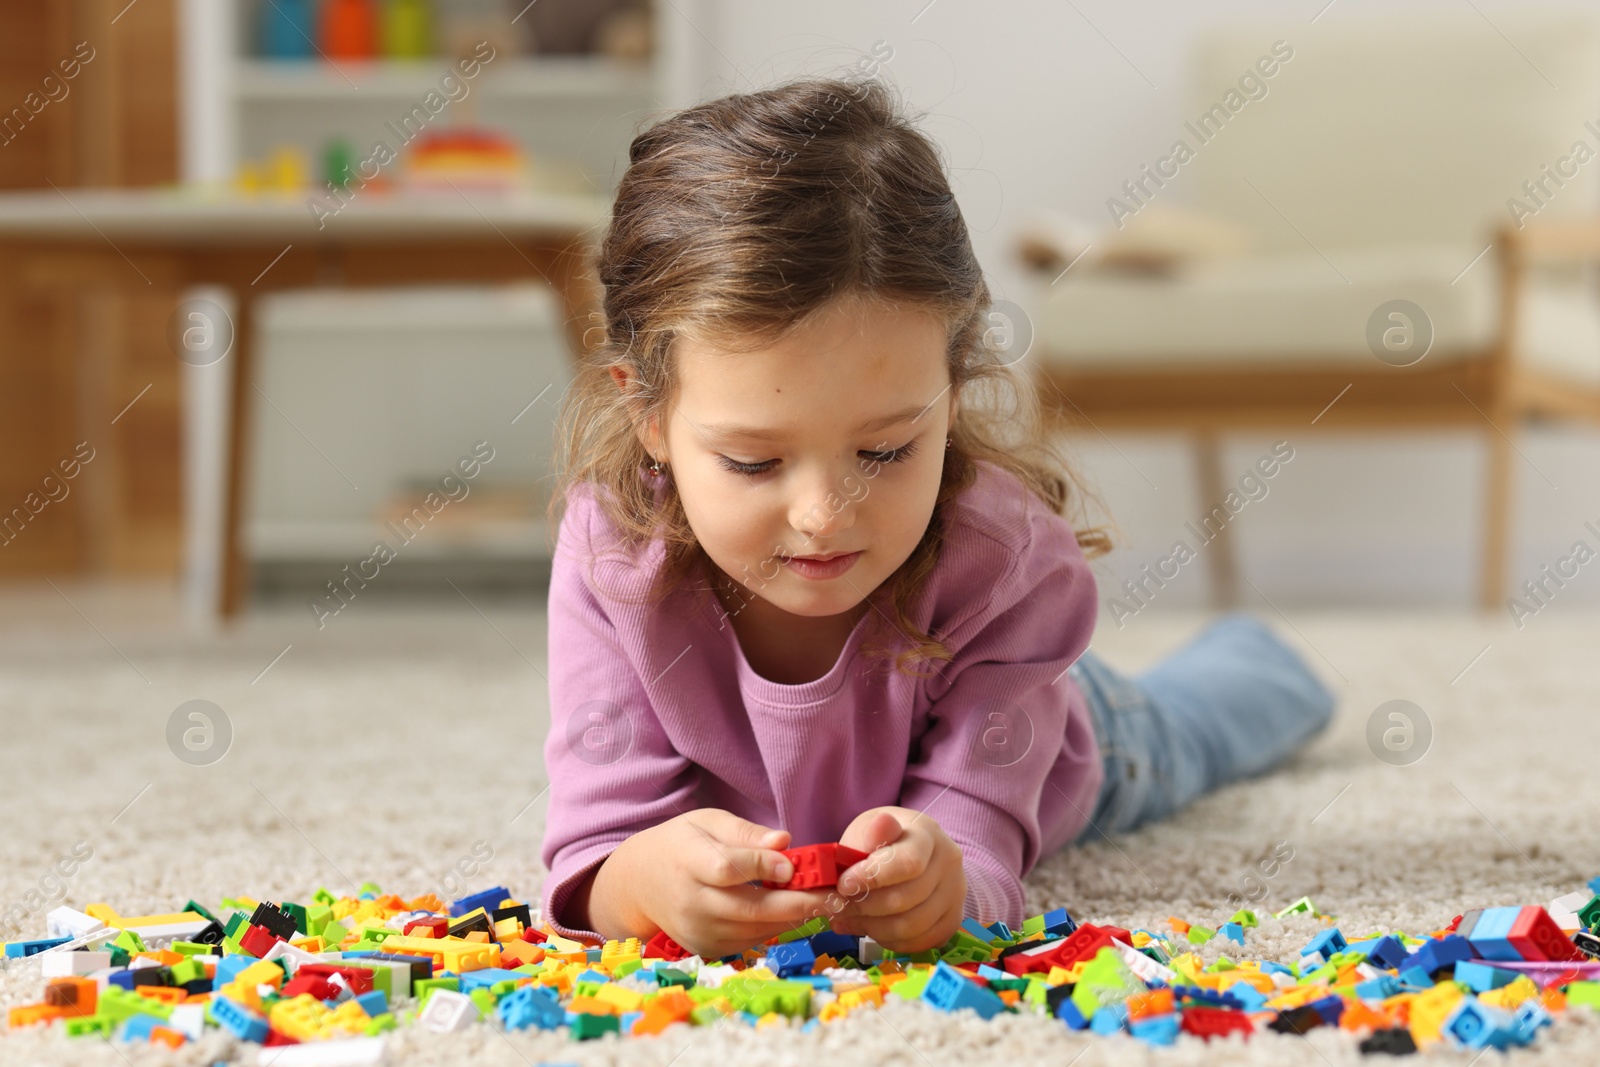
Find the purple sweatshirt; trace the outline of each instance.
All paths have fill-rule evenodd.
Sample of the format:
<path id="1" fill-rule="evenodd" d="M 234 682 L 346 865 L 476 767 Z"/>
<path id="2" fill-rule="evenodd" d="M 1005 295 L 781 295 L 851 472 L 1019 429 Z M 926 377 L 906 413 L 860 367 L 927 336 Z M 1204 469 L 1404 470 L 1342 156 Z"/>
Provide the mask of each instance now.
<path id="1" fill-rule="evenodd" d="M 665 556 L 659 540 L 628 554 L 585 483 L 573 488 L 559 533 L 549 595 L 550 731 L 545 744 L 550 800 L 541 857 L 549 869 L 543 892 L 543 917 L 563 935 L 600 941 L 600 934 L 564 923 L 573 888 L 627 837 L 695 808 L 718 808 L 791 833 L 791 847 L 836 840 L 861 811 L 890 804 L 926 812 L 962 848 L 967 883 L 966 914 L 1016 925 L 1025 917 L 1021 879 L 1040 858 L 1072 840 L 1089 819 L 1104 774 L 1085 699 L 1066 671 L 1089 644 L 1096 616 L 1096 584 L 1069 525 L 1002 468 L 980 462 L 978 479 L 948 509 L 945 542 L 911 620 L 944 643 L 955 657 L 918 679 L 858 655 L 871 613 L 863 615 L 828 674 L 803 685 L 771 682 L 749 667 L 723 606 L 702 581 L 691 579 L 652 609 L 641 601 Z"/>

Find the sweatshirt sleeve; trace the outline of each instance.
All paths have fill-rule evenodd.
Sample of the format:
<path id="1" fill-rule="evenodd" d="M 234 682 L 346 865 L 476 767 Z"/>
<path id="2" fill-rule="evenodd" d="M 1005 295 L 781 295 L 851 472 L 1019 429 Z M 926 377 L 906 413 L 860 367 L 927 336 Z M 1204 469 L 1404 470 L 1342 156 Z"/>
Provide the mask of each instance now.
<path id="1" fill-rule="evenodd" d="M 599 932 L 567 924 L 565 912 L 575 887 L 629 836 L 698 806 L 693 797 L 697 779 L 692 763 L 676 751 L 662 729 L 637 666 L 644 661 L 640 630 L 627 627 L 629 606 L 598 597 L 591 583 L 592 527 L 598 524 L 597 506 L 582 497 L 568 508 L 558 537 L 549 592 L 549 682 L 551 717 L 544 752 L 550 794 L 541 858 L 548 869 L 542 895 L 543 918 L 561 935 L 595 941 L 604 940 Z"/>
<path id="2" fill-rule="evenodd" d="M 941 638 L 954 655 L 928 680 L 929 724 L 913 751 L 902 786 L 900 805 L 928 813 L 962 849 L 967 883 L 966 914 L 987 923 L 998 919 L 1014 926 L 1024 919 L 1025 896 L 1021 880 L 1039 858 L 1042 846 L 1041 807 L 1058 807 L 1049 780 L 1065 771 L 1083 791 L 1097 790 L 1102 771 L 1083 697 L 1065 673 L 1089 645 L 1097 613 L 1094 579 L 1065 519 L 1041 512 L 1032 518 L 1008 574 L 973 579 L 961 592 L 980 607 Z M 1057 768 L 1058 760 L 1078 761 L 1080 768 Z"/>

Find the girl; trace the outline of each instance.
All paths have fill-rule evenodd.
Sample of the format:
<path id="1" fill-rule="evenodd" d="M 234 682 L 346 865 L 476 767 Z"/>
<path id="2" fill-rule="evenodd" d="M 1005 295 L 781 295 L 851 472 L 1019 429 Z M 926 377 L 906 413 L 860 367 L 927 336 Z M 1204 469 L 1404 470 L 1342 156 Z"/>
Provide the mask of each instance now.
<path id="1" fill-rule="evenodd" d="M 1022 878 L 1042 856 L 1072 841 L 1164 817 L 1210 789 L 1275 765 L 1328 723 L 1333 697 L 1292 651 L 1249 617 L 1229 616 L 1138 680 L 1121 676 L 1086 651 L 1096 618 L 1096 586 L 1086 559 L 1109 546 L 1100 530 L 1075 531 L 1061 514 L 1078 494 L 1040 429 L 1037 398 L 982 338 L 990 297 L 936 151 L 878 83 L 810 80 L 690 107 L 636 136 L 600 256 L 605 343 L 588 357 L 561 416 L 562 475 L 551 509 L 560 526 L 549 597 L 551 729 L 544 749 L 550 781 L 543 915 L 559 933 L 586 939 L 668 936 L 708 959 L 733 954 L 824 913 L 833 927 L 908 953 L 943 944 L 966 916 L 1017 924 L 1025 916 Z M 841 873 L 837 891 L 762 888 L 793 873 L 780 849 L 835 840 L 872 855 Z"/>

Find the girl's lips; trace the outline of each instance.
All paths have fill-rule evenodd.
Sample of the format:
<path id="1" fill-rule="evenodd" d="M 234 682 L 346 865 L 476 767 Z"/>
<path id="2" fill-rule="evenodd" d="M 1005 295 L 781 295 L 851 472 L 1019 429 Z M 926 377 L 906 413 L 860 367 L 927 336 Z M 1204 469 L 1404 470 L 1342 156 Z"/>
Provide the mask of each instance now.
<path id="1" fill-rule="evenodd" d="M 812 560 L 795 557 L 783 559 L 784 565 L 802 577 L 811 580 L 827 580 L 839 577 L 848 571 L 855 563 L 862 553 L 858 551 L 824 561 Z"/>

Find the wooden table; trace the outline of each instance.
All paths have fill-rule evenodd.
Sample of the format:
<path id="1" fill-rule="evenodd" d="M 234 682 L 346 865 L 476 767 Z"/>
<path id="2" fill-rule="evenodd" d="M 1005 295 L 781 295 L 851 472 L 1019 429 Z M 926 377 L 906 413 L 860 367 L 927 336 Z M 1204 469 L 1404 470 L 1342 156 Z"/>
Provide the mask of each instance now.
<path id="1" fill-rule="evenodd" d="M 248 563 L 240 544 L 247 455 L 247 394 L 251 388 L 257 298 L 270 291 L 321 286 L 373 287 L 445 283 L 498 283 L 542 279 L 555 288 L 563 303 L 572 352 L 580 354 L 599 299 L 588 259 L 610 214 L 608 197 L 543 193 L 500 194 L 457 190 L 433 193 L 356 190 L 337 213 L 317 215 L 308 204 L 311 194 L 242 196 L 226 191 L 181 187 L 143 190 L 66 189 L 0 195 L 0 272 L 8 284 L 72 290 L 108 286 L 147 292 L 152 285 L 179 291 L 214 284 L 232 292 L 233 348 L 216 363 L 228 380 L 225 388 L 197 401 L 212 410 L 186 413 L 186 476 L 221 456 L 217 485 L 191 485 L 187 506 L 221 513 L 219 538 L 186 538 L 185 567 L 190 603 L 208 604 L 225 618 L 241 611 L 248 591 Z"/>

